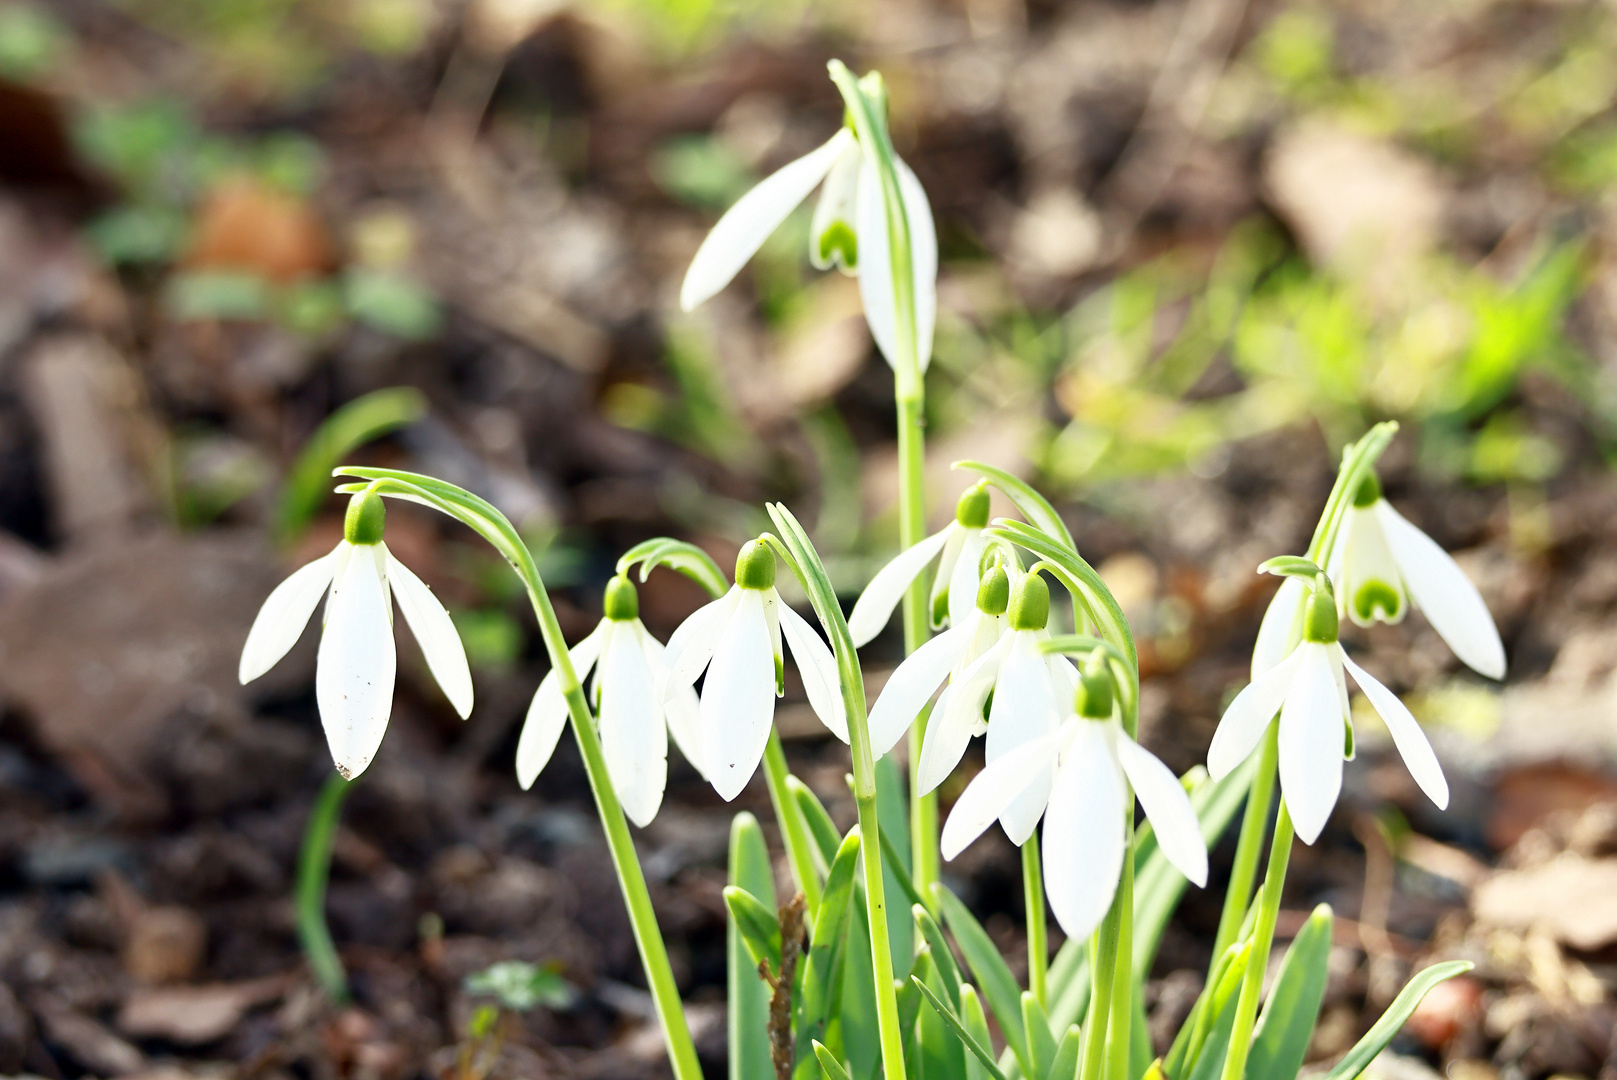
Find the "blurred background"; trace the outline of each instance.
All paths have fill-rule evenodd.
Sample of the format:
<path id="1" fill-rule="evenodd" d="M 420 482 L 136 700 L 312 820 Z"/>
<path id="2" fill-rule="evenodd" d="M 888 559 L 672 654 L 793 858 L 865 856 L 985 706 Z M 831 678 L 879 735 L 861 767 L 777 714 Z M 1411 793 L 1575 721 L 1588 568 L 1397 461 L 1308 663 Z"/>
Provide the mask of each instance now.
<path id="1" fill-rule="evenodd" d="M 942 249 L 939 326 L 927 401 L 930 494 L 940 522 L 967 481 L 947 464 L 973 457 L 1027 476 L 1057 503 L 1141 637 L 1145 741 L 1180 772 L 1200 761 L 1222 706 L 1244 682 L 1257 621 L 1273 587 L 1252 572 L 1265 557 L 1304 549 L 1344 444 L 1380 418 L 1404 425 L 1381 470 L 1392 503 L 1458 555 L 1494 610 L 1512 662 L 1503 688 L 1465 673 L 1420 617 L 1346 638 L 1428 725 L 1456 792 L 1446 815 L 1425 803 L 1367 711 L 1334 824 L 1294 858 L 1281 937 L 1322 900 L 1339 914 L 1331 984 L 1312 1056 L 1343 1051 L 1421 963 L 1472 958 L 1478 971 L 1439 987 L 1375 1071 L 1394 1080 L 1617 1077 L 1617 491 L 1608 461 L 1617 445 L 1617 8 L 1597 0 L 1080 0 L 4 0 L 0 29 L 0 1070 L 56 1077 L 665 1076 L 658 1034 L 576 753 L 567 739 L 531 794 L 513 778 L 515 735 L 546 661 L 517 582 L 468 534 L 405 506 L 391 512 L 387 541 L 450 605 L 475 666 L 477 710 L 461 725 L 406 641 L 390 736 L 346 806 L 328 906 L 356 1001 L 328 1009 L 301 968 L 289 896 L 300 831 L 330 765 L 312 700 L 313 639 L 244 693 L 234 675 L 247 624 L 279 577 L 337 540 L 341 510 L 324 477 L 336 458 L 432 472 L 492 499 L 532 538 L 570 637 L 588 632 L 618 553 L 658 533 L 697 540 L 725 564 L 781 498 L 805 520 L 849 599 L 896 547 L 892 377 L 869 341 L 854 280 L 807 265 L 807 208 L 789 221 L 729 290 L 690 316 L 677 312 L 678 282 L 708 226 L 752 182 L 828 138 L 842 118 L 827 59 L 887 77 L 895 143 L 930 193 Z M 722 865 L 730 813 L 746 806 L 773 827 L 761 784 L 723 805 L 674 752 L 664 811 L 638 838 L 709 1075 L 724 1069 Z M 1148 998 L 1157 1038 L 1172 1032 L 1200 986 L 1230 855 L 1169 929 Z M 1016 851 L 996 831 L 948 867 L 950 879 L 1018 963 Z M 846 759 L 790 685 L 779 716 L 794 766 L 847 824 Z M 491 1015 L 472 975 L 506 959 L 545 965 L 566 987 Z M 664 636 L 701 601 L 694 586 L 661 570 L 641 590 L 647 626 Z M 895 627 L 866 652 L 872 692 L 902 653 Z"/>

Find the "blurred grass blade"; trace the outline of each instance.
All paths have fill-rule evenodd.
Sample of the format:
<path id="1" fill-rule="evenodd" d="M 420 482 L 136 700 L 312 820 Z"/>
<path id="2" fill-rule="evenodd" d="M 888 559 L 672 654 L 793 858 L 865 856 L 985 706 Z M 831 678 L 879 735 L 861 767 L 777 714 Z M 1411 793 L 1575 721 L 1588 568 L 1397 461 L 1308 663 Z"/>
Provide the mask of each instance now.
<path id="1" fill-rule="evenodd" d="M 851 1080 L 849 1074 L 830 1051 L 823 1045 L 817 1042 L 813 1046 L 815 1056 L 819 1064 L 825 1080 Z"/>
<path id="2" fill-rule="evenodd" d="M 1473 965 L 1466 961 L 1449 961 L 1426 968 L 1412 979 L 1371 1029 L 1338 1063 L 1326 1076 L 1324 1080 L 1355 1080 L 1400 1031 L 1428 991 L 1441 982 L 1472 969 Z"/>
<path id="3" fill-rule="evenodd" d="M 733 1080 L 750 1080 L 774 1075 L 767 1025 L 771 992 L 758 975 L 733 916 L 727 922 L 726 949 L 727 960 L 729 1077 Z M 748 892 L 764 905 L 776 905 L 772 866 L 759 822 L 748 812 L 738 813 L 732 821 L 729 854 L 729 883 Z"/>
<path id="4" fill-rule="evenodd" d="M 331 414 L 311 436 L 289 472 L 279 500 L 275 522 L 275 541 L 284 547 L 296 541 L 329 494 L 331 472 L 357 447 L 422 418 L 428 409 L 424 394 L 412 387 L 397 387 L 374 391 L 344 405 Z"/>
<path id="5" fill-rule="evenodd" d="M 1286 952 L 1280 970 L 1258 1023 L 1246 1070 L 1247 1080 L 1294 1080 L 1303 1063 L 1319 1013 L 1326 987 L 1333 918 L 1330 906 L 1321 903 L 1313 912 Z"/>
<path id="6" fill-rule="evenodd" d="M 1048 1077 L 1057 1053 L 1057 1047 L 1050 1030 L 1049 1022 L 1044 1010 L 1029 990 L 1021 993 L 1021 1011 L 1028 1044 L 1028 1077 Z"/>
<path id="7" fill-rule="evenodd" d="M 1080 1027 L 1076 1024 L 1071 1024 L 1067 1029 L 1057 1048 L 1053 1062 L 1046 1075 L 1046 1080 L 1075 1080 L 1077 1072 L 1082 1040 Z"/>

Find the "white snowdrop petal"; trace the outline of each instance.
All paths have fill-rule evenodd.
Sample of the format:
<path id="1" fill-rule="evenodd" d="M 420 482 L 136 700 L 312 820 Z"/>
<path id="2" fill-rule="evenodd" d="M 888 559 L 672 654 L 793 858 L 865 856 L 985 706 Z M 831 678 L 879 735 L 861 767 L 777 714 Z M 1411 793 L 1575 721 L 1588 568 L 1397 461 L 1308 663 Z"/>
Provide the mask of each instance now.
<path id="1" fill-rule="evenodd" d="M 740 198 L 719 220 L 699 248 L 684 279 L 680 295 L 681 307 L 688 312 L 723 289 L 776 229 L 825 177 L 845 147 L 854 141 L 851 133 L 844 127 L 825 144 L 776 171 Z"/>
<path id="2" fill-rule="evenodd" d="M 1447 809 L 1449 789 L 1440 764 L 1421 726 L 1401 700 L 1343 652 L 1341 661 L 1372 705 L 1385 722 L 1406 765 L 1416 782 L 1439 809 Z"/>
<path id="3" fill-rule="evenodd" d="M 1359 626 L 1366 627 L 1377 621 L 1397 624 L 1408 612 L 1399 570 L 1378 517 L 1372 508 L 1349 507 L 1343 521 L 1339 555 L 1332 569 L 1339 610 Z"/>
<path id="4" fill-rule="evenodd" d="M 849 743 L 849 736 L 846 709 L 841 693 L 840 676 L 834 655 L 828 645 L 800 615 L 783 601 L 778 606 L 780 628 L 801 676 L 807 697 L 815 713 L 839 740 Z M 878 756 L 887 749 L 876 745 L 872 751 Z"/>
<path id="5" fill-rule="evenodd" d="M 951 725 L 957 722 L 964 724 L 970 730 L 983 723 L 983 711 L 989 695 L 993 691 L 1001 667 L 1013 644 L 1013 636 L 1007 633 L 992 647 L 954 676 L 934 712 L 934 718 L 941 712 L 952 719 L 948 721 Z"/>
<path id="6" fill-rule="evenodd" d="M 937 308 L 938 247 L 934 219 L 923 187 L 908 165 L 901 160 L 896 161 L 901 196 L 910 228 L 916 314 L 917 354 L 921 371 L 926 372 L 931 357 Z"/>
<path id="7" fill-rule="evenodd" d="M 1058 747 L 1058 734 L 1021 747 L 987 766 L 972 779 L 954 805 L 941 833 L 940 850 L 944 858 L 951 860 L 998 818 L 1006 806 L 1042 775 L 1049 772 Z"/>
<path id="8" fill-rule="evenodd" d="M 1124 786 L 1120 770 L 1107 745 L 1103 724 L 1079 720 L 1061 761 L 1046 817 L 1043 837 L 1045 885 L 1053 914 L 1069 938 L 1086 939 L 1111 907 L 1122 869 L 1124 854 Z"/>
<path id="9" fill-rule="evenodd" d="M 871 333 L 884 359 L 896 369 L 893 288 L 885 202 L 879 173 L 866 157 L 859 172 L 856 201 L 856 229 L 860 254 L 858 280 L 862 304 Z"/>
<path id="10" fill-rule="evenodd" d="M 1504 679 L 1507 660 L 1497 628 L 1480 593 L 1451 556 L 1382 499 L 1374 508 L 1405 585 L 1414 601 L 1459 659 L 1477 672 L 1493 679 Z"/>
<path id="11" fill-rule="evenodd" d="M 1242 763 L 1257 746 L 1268 726 L 1281 707 L 1293 682 L 1302 651 L 1300 647 L 1275 667 L 1269 669 L 1241 691 L 1227 708 L 1217 727 L 1208 754 L 1208 770 L 1214 780 L 1222 779 Z"/>
<path id="12" fill-rule="evenodd" d="M 1183 786 L 1171 770 L 1154 755 L 1140 746 L 1119 727 L 1115 732 L 1114 742 L 1118 760 L 1153 826 L 1161 849 L 1170 862 L 1199 887 L 1205 887 L 1208 870 L 1208 856 L 1196 813 Z"/>
<path id="13" fill-rule="evenodd" d="M 761 592 L 742 589 L 734 612 L 724 627 L 713 655 L 699 705 L 700 753 L 710 781 L 721 798 L 730 801 L 746 786 L 762 758 L 773 717 L 775 684 L 769 634 Z"/>
<path id="14" fill-rule="evenodd" d="M 385 544 L 378 544 L 385 553 L 388 579 L 394 597 L 421 649 L 431 672 L 460 717 L 465 720 L 473 706 L 473 685 L 463 644 L 447 611 L 424 582 L 387 550 Z"/>
<path id="15" fill-rule="evenodd" d="M 675 690 L 664 700 L 658 695 L 665 717 L 669 733 L 682 754 L 705 780 L 706 776 L 700 761 L 698 723 L 698 699 L 693 687 L 686 686 Z M 633 625 L 654 676 L 660 675 L 663 669 L 664 646 L 644 628 L 637 618 Z"/>
<path id="16" fill-rule="evenodd" d="M 1254 681 L 1286 659 L 1294 627 L 1302 615 L 1302 607 L 1306 597 L 1307 586 L 1302 578 L 1286 577 L 1267 608 L 1261 623 L 1254 649 L 1251 670 Z"/>
<path id="17" fill-rule="evenodd" d="M 951 522 L 944 530 L 948 538 L 943 550 L 928 594 L 927 605 L 928 617 L 934 630 L 941 627 L 944 617 L 949 614 L 950 584 L 966 540 L 967 530 L 956 522 Z"/>
<path id="18" fill-rule="evenodd" d="M 289 651 L 301 635 L 320 600 L 331 584 L 340 548 L 296 570 L 269 594 L 257 615 L 244 644 L 239 664 L 239 680 L 243 685 L 263 675 Z"/>
<path id="19" fill-rule="evenodd" d="M 349 779 L 360 774 L 371 762 L 385 732 L 391 708 L 396 669 L 396 653 L 390 618 L 390 601 L 383 577 L 382 551 L 375 545 L 356 546 L 340 579 L 334 582 L 317 658 L 316 689 L 318 707 L 330 749 L 339 772 Z"/>
<path id="20" fill-rule="evenodd" d="M 863 155 L 855 139 L 850 138 L 830 169 L 812 218 L 810 237 L 810 261 L 818 270 L 829 270 L 834 263 L 843 263 L 843 252 L 836 250 L 828 258 L 822 250 L 822 240 L 827 230 L 839 223 L 854 233 L 857 248 L 856 204 L 858 175 L 863 162 Z M 857 271 L 857 251 L 855 265 L 843 268 L 849 272 Z"/>
<path id="21" fill-rule="evenodd" d="M 1046 737 L 1057 728 L 1057 713 L 1045 657 L 1036 651 L 1037 644 L 1033 632 L 1022 631 L 1013 634 L 1013 642 L 995 684 L 993 701 L 989 711 L 986 756 L 990 764 L 1020 745 Z M 1030 782 L 1026 791 L 1012 802 L 1001 815 L 1002 826 L 1013 842 L 1019 845 L 1031 834 L 1048 800 L 1051 773 L 1046 773 L 1042 783 Z"/>
<path id="22" fill-rule="evenodd" d="M 964 535 L 962 546 L 949 578 L 948 606 L 951 625 L 958 625 L 976 611 L 976 602 L 980 578 L 979 567 L 985 543 L 982 530 L 961 528 Z"/>
<path id="23" fill-rule="evenodd" d="M 695 682 L 709 662 L 714 648 L 740 596 L 741 590 L 733 586 L 725 595 L 704 605 L 686 619 L 671 636 L 664 654 L 664 663 L 658 679 L 659 696 L 665 698 L 681 687 L 689 687 Z"/>
<path id="24" fill-rule="evenodd" d="M 655 699 L 654 675 L 633 621 L 615 622 L 596 677 L 600 693 L 599 729 L 604 759 L 612 784 L 627 817 L 641 828 L 649 824 L 659 809 L 666 783 L 667 732 L 662 711 Z"/>
<path id="25" fill-rule="evenodd" d="M 1340 793 L 1343 765 L 1344 721 L 1326 646 L 1318 643 L 1305 643 L 1297 649 L 1300 655 L 1296 676 L 1281 713 L 1279 735 L 1279 770 L 1281 787 L 1299 838 L 1310 845 L 1317 839 L 1329 817 Z"/>
<path id="26" fill-rule="evenodd" d="M 850 633 L 855 647 L 861 647 L 875 637 L 887 623 L 911 583 L 938 554 L 949 540 L 950 530 L 946 528 L 922 540 L 902 552 L 877 572 L 856 602 L 848 620 Z"/>
<path id="27" fill-rule="evenodd" d="M 568 718 L 568 709 L 560 688 L 556 672 L 553 667 L 541 680 L 527 711 L 516 754 L 516 769 L 520 785 L 524 790 L 529 789 L 552 755 Z M 590 634 L 568 652 L 577 678 L 583 683 L 596 663 L 612 624 L 604 618 Z"/>
<path id="28" fill-rule="evenodd" d="M 961 657 L 968 643 L 968 629 L 956 627 L 932 638 L 903 660 L 889 677 L 869 714 L 868 724 L 873 754 L 878 757 L 888 752 L 902 737 Z"/>

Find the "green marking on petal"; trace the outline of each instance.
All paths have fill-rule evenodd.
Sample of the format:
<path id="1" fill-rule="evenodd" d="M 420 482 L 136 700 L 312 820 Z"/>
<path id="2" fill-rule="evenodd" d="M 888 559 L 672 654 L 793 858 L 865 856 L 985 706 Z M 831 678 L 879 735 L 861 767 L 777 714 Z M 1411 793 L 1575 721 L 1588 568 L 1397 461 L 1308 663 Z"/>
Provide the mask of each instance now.
<path id="1" fill-rule="evenodd" d="M 933 630 L 941 627 L 949 612 L 949 589 L 945 586 L 933 599 L 931 614 L 931 623 Z"/>
<path id="2" fill-rule="evenodd" d="M 851 272 L 858 268 L 858 243 L 857 236 L 850 224 L 839 218 L 831 222 L 821 233 L 817 239 L 819 261 L 823 263 L 837 262 L 845 269 Z"/>
<path id="3" fill-rule="evenodd" d="M 1346 718 L 1344 725 L 1344 759 L 1348 761 L 1354 760 L 1356 753 L 1356 740 L 1354 727 L 1350 718 Z"/>
<path id="4" fill-rule="evenodd" d="M 783 657 L 779 652 L 774 654 L 774 667 L 777 697 L 783 696 L 784 692 L 784 676 Z"/>
<path id="5" fill-rule="evenodd" d="M 1396 622 L 1402 614 L 1403 598 L 1401 591 L 1388 583 L 1377 579 L 1371 579 L 1360 585 L 1352 599 L 1354 613 L 1359 621 L 1366 622 L 1375 619 L 1385 622 Z"/>

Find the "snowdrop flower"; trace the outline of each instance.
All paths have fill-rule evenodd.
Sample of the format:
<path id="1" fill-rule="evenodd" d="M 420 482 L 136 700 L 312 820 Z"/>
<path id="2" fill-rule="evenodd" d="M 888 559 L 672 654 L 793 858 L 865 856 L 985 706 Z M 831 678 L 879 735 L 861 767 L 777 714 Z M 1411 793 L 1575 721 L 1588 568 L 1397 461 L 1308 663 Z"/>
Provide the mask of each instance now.
<path id="1" fill-rule="evenodd" d="M 1078 672 L 1065 656 L 1043 654 L 1038 645 L 1048 638 L 1049 590 L 1038 573 L 1020 574 L 1010 586 L 1004 632 L 990 648 L 964 669 L 951 683 L 928 728 L 918 768 L 918 786 L 923 795 L 935 789 L 958 764 L 973 734 L 981 733 L 986 705 L 986 761 L 991 765 L 1021 747 L 1052 735 L 1059 725 L 1061 703 L 1072 699 Z M 1031 835 L 1050 796 L 1051 773 L 1031 778 L 1022 792 L 998 811 L 1003 830 L 1019 846 Z"/>
<path id="2" fill-rule="evenodd" d="M 995 565 L 982 575 L 972 612 L 948 630 L 925 643 L 901 663 L 890 676 L 868 717 L 873 752 L 879 757 L 895 745 L 946 678 L 957 679 L 978 659 L 990 651 L 1005 633 L 1010 581 L 1004 568 Z M 930 790 L 951 770 L 965 748 L 963 740 L 950 760 L 947 752 L 923 750 L 920 773 L 926 790 Z M 943 773 L 929 784 L 929 762 Z M 936 712 L 941 718 L 949 695 L 947 688 Z M 943 741 L 929 736 L 927 747 L 940 747 Z M 977 732 L 975 727 L 966 729 L 966 739 Z"/>
<path id="3" fill-rule="evenodd" d="M 737 558 L 734 586 L 724 596 L 695 611 L 671 636 L 664 658 L 664 697 L 688 690 L 703 671 L 707 672 L 697 715 L 697 756 L 707 779 L 727 802 L 746 786 L 762 758 L 773 719 L 775 697 L 784 691 L 782 641 L 783 635 L 797 663 L 811 707 L 824 724 L 845 744 L 850 740 L 837 665 L 829 647 L 802 617 L 781 601 L 775 587 L 776 557 L 766 544 L 755 540 L 743 546 Z"/>
<path id="4" fill-rule="evenodd" d="M 1507 669 L 1501 638 L 1481 595 L 1450 555 L 1401 515 L 1384 499 L 1378 479 L 1372 471 L 1359 486 L 1342 522 L 1335 545 L 1325 565 L 1338 599 L 1338 614 L 1365 628 L 1377 621 L 1394 624 L 1402 621 L 1411 607 L 1418 607 L 1462 662 L 1486 677 L 1502 680 Z M 1287 578 L 1266 612 L 1254 656 L 1254 677 L 1273 667 L 1284 657 L 1293 623 L 1304 600 L 1306 585 L 1301 578 Z"/>
<path id="5" fill-rule="evenodd" d="M 930 595 L 931 625 L 938 630 L 947 615 L 951 625 L 958 626 L 970 616 L 977 594 L 981 560 L 985 544 L 984 530 L 989 523 L 990 499 L 985 482 L 979 482 L 959 497 L 953 522 L 899 554 L 874 575 L 849 615 L 849 631 L 856 647 L 864 646 L 882 630 L 912 582 L 941 554 Z"/>
<path id="6" fill-rule="evenodd" d="M 1027 742 L 993 761 L 972 780 L 954 806 L 941 834 L 941 854 L 951 860 L 1009 807 L 1032 791 L 1042 793 L 1037 808 L 1044 816 L 1043 859 L 1045 885 L 1053 913 L 1069 938 L 1087 938 L 1112 904 L 1126 852 L 1125 815 L 1132 813 L 1131 785 L 1152 824 L 1165 856 L 1189 879 L 1205 887 L 1208 866 L 1206 849 L 1194 810 L 1180 782 L 1160 760 L 1137 744 L 1125 731 L 1116 716 L 1112 678 L 1104 668 L 1089 670 L 1087 666 L 1073 696 L 1074 706 L 1067 719 L 1047 735 Z"/>
<path id="7" fill-rule="evenodd" d="M 342 539 L 331 553 L 299 569 L 269 594 L 250 631 L 239 664 L 239 680 L 244 684 L 264 674 L 292 648 L 322 597 L 329 594 L 317 659 L 316 686 L 318 710 L 338 772 L 352 780 L 369 765 L 383 737 L 390 715 L 396 671 L 396 657 L 392 621 L 392 599 L 396 599 L 425 656 L 429 670 L 463 720 L 473 704 L 473 688 L 465 652 L 451 618 L 429 588 L 391 554 L 382 539 L 385 521 L 383 499 L 372 490 L 355 493 L 348 506 Z"/>
<path id="8" fill-rule="evenodd" d="M 603 606 L 604 614 L 594 631 L 568 652 L 581 683 L 595 671 L 592 693 L 603 754 L 612 785 L 628 818 L 641 828 L 649 824 L 659 810 L 666 784 L 668 732 L 687 759 L 702 772 L 697 743 L 697 699 L 691 687 L 680 688 L 665 699 L 657 691 L 658 674 L 663 667 L 664 647 L 645 629 L 638 616 L 638 591 L 626 576 L 619 574 L 607 584 Z M 550 758 L 569 715 L 554 668 L 542 679 L 528 710 L 516 757 L 517 774 L 522 787 L 528 790 Z"/>
<path id="9" fill-rule="evenodd" d="M 1337 604 L 1326 581 L 1320 580 L 1305 600 L 1302 642 L 1278 664 L 1263 673 L 1237 695 L 1221 718 L 1207 757 L 1209 772 L 1215 781 L 1229 774 L 1253 751 L 1279 711 L 1279 772 L 1281 786 L 1299 837 L 1310 845 L 1317 839 L 1340 794 L 1343 759 L 1352 756 L 1353 738 L 1345 675 L 1349 673 L 1386 724 L 1399 751 L 1417 784 L 1440 809 L 1447 806 L 1448 788 L 1439 762 L 1415 718 L 1393 693 L 1349 658 L 1338 642 Z"/>
<path id="10" fill-rule="evenodd" d="M 822 193 L 811 223 L 810 260 L 821 271 L 836 265 L 846 273 L 858 275 L 862 301 L 874 340 L 890 364 L 896 364 L 895 315 L 886 210 L 879 169 L 846 125 L 825 144 L 776 171 L 743 196 L 720 219 L 699 248 L 683 282 L 680 297 L 681 308 L 689 312 L 723 289 L 776 229 L 823 182 Z M 918 359 L 923 373 L 929 362 L 936 313 L 937 242 L 934 223 L 925 192 L 907 164 L 896 161 L 900 192 L 909 226 Z"/>

